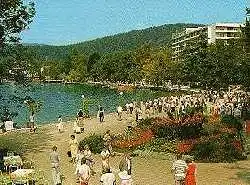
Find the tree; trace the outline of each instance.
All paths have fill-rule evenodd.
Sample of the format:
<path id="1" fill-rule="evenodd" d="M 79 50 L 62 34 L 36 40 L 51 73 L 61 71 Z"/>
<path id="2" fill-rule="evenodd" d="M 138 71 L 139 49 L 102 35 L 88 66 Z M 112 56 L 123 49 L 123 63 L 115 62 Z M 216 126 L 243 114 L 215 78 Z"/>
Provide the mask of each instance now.
<path id="1" fill-rule="evenodd" d="M 200 32 L 200 37 L 197 37 L 197 39 L 190 42 L 185 46 L 182 56 L 183 59 L 182 64 L 181 70 L 183 74 L 181 80 L 184 82 L 199 82 L 203 81 L 203 74 L 204 70 L 202 64 L 206 63 L 207 55 L 207 47 L 208 47 L 205 34 L 204 32 Z"/>
<path id="2" fill-rule="evenodd" d="M 27 29 L 29 24 L 31 23 L 35 13 L 34 3 L 30 2 L 26 6 L 22 0 L 0 0 L 0 75 L 0 79 L 7 77 L 25 87 L 26 87 L 26 82 L 25 77 L 27 76 L 27 72 L 29 57 L 24 49 L 19 44 L 20 38 L 19 34 L 25 29 Z M 1 89 L 0 94 L 0 117 L 3 122 L 6 119 L 10 119 L 17 115 L 20 106 L 23 106 L 23 100 L 22 96 L 26 93 L 20 93 L 6 94 L 5 90 L 8 88 L 8 85 L 0 88 Z"/>
<path id="3" fill-rule="evenodd" d="M 22 0 L 0 0 L 0 50 L 3 50 L 2 49 L 5 44 L 9 44 L 18 43 L 20 39 L 19 34 L 21 32 L 25 29 L 27 29 L 29 24 L 32 22 L 32 18 L 34 17 L 35 13 L 34 3 L 32 2 L 28 3 L 28 5 L 25 5 Z"/>
<path id="4" fill-rule="evenodd" d="M 245 45 L 245 49 L 248 55 L 250 55 L 250 17 L 249 19 L 250 15 L 250 8 L 246 8 L 246 19 L 245 26 L 242 28 L 243 38 Z"/>

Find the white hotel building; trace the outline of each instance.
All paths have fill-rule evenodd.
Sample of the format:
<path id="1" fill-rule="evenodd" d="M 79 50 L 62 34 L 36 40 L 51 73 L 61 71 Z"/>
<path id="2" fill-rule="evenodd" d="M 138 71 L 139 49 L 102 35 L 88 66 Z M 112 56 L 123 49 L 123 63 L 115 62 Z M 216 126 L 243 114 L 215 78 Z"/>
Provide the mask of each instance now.
<path id="1" fill-rule="evenodd" d="M 245 25 L 238 23 L 216 23 L 214 24 L 202 27 L 191 28 L 187 28 L 184 30 L 180 32 L 176 33 L 172 35 L 172 46 L 173 54 L 172 59 L 176 61 L 181 60 L 181 56 L 180 58 L 181 53 L 188 42 L 192 41 L 196 42 L 194 41 L 201 39 L 201 35 L 205 36 L 205 38 L 208 44 L 216 43 L 216 41 L 221 40 L 227 42 L 228 39 L 235 39 L 239 38 L 241 30 L 241 27 Z"/>

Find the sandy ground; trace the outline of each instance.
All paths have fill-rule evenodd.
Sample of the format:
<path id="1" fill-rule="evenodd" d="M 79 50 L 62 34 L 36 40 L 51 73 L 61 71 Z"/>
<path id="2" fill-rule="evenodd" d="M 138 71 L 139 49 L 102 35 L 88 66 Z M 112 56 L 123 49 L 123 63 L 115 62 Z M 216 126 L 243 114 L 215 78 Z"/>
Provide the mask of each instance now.
<path id="1" fill-rule="evenodd" d="M 61 161 L 61 171 L 64 177 L 63 185 L 76 185 L 76 176 L 74 175 L 75 167 L 72 163 L 70 163 L 66 153 L 70 149 L 68 144 L 71 133 L 73 134 L 73 122 L 68 122 L 64 124 L 64 132 L 59 134 L 55 125 L 48 125 L 41 127 L 42 130 L 51 136 L 48 140 L 41 144 L 41 150 L 32 151 L 26 154 L 27 158 L 31 159 L 34 163 L 36 168 L 43 171 L 49 185 L 53 185 L 52 181 L 50 163 L 49 158 L 49 154 L 53 145 L 57 146 Z M 172 161 L 154 157 L 145 157 L 147 158 L 134 157 L 132 161 L 133 165 L 132 176 L 134 185 L 170 185 L 174 184 L 173 176 L 170 170 L 171 169 Z M 205 163 L 198 163 L 198 185 L 247 185 L 238 179 L 236 173 L 245 169 L 250 169 L 250 160 L 230 164 L 220 163 L 215 164 Z M 120 133 L 130 124 L 134 124 L 134 114 L 133 116 L 125 114 L 122 121 L 118 121 L 116 114 L 110 114 L 105 116 L 105 121 L 100 124 L 98 120 L 95 118 L 84 120 L 85 133 L 75 135 L 79 141 L 91 133 L 104 133 L 107 129 L 111 129 L 111 133 Z M 97 173 L 90 179 L 90 185 L 100 185 L 101 167 L 101 160 L 100 155 L 94 155 L 95 161 L 94 169 Z M 113 172 L 117 175 L 118 169 L 118 164 L 122 156 L 118 155 L 111 158 L 111 167 Z M 117 177 L 117 181 L 119 182 L 119 178 Z"/>

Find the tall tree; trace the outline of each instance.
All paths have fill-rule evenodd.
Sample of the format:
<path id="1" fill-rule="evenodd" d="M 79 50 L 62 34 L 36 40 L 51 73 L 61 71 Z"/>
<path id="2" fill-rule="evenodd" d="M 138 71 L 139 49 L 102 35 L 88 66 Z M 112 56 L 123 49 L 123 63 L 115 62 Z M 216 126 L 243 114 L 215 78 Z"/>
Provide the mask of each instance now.
<path id="1" fill-rule="evenodd" d="M 34 4 L 33 2 L 29 2 L 26 6 L 22 0 L 0 0 L 0 51 L 6 43 L 11 44 L 16 43 L 20 40 L 19 33 L 28 28 L 28 26 L 32 21 L 33 16 L 35 15 L 35 11 Z"/>
<path id="2" fill-rule="evenodd" d="M 34 18 L 35 12 L 34 3 L 32 2 L 25 4 L 23 0 L 0 0 L 0 76 L 0 80 L 4 77 L 11 77 L 14 81 L 18 82 L 22 85 L 27 85 L 24 82 L 24 77 L 27 73 L 28 63 L 28 56 L 23 49 L 19 44 L 20 38 L 20 34 L 23 30 L 28 28 L 28 26 L 32 21 L 33 16 Z M 0 117 L 3 122 L 7 118 L 11 118 L 17 115 L 20 105 L 21 107 L 25 98 L 21 97 L 26 93 L 21 93 L 17 95 L 14 91 L 13 94 L 7 93 L 5 92 L 6 88 L 4 85 L 3 88 L 0 88 Z"/>
<path id="3" fill-rule="evenodd" d="M 248 55 L 250 55 L 250 8 L 246 8 L 246 19 L 245 26 L 242 28 L 243 38 L 245 45 L 245 49 Z"/>

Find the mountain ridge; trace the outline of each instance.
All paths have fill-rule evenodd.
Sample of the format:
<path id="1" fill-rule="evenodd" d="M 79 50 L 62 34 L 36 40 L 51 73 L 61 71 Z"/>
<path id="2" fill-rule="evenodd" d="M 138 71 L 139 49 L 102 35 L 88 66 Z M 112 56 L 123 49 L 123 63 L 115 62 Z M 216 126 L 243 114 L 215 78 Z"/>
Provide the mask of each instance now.
<path id="1" fill-rule="evenodd" d="M 166 24 L 158 26 L 153 26 L 148 28 L 137 30 L 133 30 L 126 32 L 107 36 L 87 41 L 82 41 L 78 43 L 60 46 L 43 44 L 23 44 L 27 47 L 39 57 L 54 60 L 65 60 L 70 54 L 71 50 L 76 50 L 81 52 L 86 55 L 97 52 L 98 53 L 106 53 L 124 51 L 130 51 L 135 49 L 145 44 L 149 44 L 155 47 L 160 47 L 164 46 L 170 47 L 171 39 L 173 33 L 184 28 L 191 27 L 196 27 L 205 25 L 203 24 L 181 23 L 174 24 Z"/>

